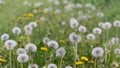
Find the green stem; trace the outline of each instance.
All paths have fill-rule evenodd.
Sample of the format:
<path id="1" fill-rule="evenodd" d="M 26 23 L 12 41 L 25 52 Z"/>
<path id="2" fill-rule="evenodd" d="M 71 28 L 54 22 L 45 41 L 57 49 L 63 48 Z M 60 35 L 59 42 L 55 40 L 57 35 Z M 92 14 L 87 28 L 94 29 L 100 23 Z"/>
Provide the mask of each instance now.
<path id="1" fill-rule="evenodd" d="M 21 68 L 24 68 L 23 63 L 21 63 Z"/>
<path id="2" fill-rule="evenodd" d="M 11 49 L 9 52 L 9 60 L 10 68 L 12 68 L 12 60 L 11 53 Z"/>
<path id="3" fill-rule="evenodd" d="M 62 68 L 62 59 L 61 57 L 60 64 L 59 68 Z"/>

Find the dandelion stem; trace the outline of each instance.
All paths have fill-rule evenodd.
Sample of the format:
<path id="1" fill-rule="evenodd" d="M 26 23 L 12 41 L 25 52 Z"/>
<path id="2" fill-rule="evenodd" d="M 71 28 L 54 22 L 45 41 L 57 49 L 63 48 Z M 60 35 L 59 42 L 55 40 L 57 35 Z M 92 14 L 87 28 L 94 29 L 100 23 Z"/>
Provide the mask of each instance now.
<path id="1" fill-rule="evenodd" d="M 11 49 L 9 52 L 9 60 L 10 68 L 12 68 L 12 60 L 11 53 Z"/>
<path id="2" fill-rule="evenodd" d="M 59 68 L 62 68 L 62 59 L 61 57 L 60 64 Z"/>
<path id="3" fill-rule="evenodd" d="M 96 67 L 97 63 L 97 58 L 95 58 L 94 68 L 98 68 Z"/>
<path id="4" fill-rule="evenodd" d="M 21 63 L 21 68 L 25 68 L 23 66 L 23 63 Z"/>

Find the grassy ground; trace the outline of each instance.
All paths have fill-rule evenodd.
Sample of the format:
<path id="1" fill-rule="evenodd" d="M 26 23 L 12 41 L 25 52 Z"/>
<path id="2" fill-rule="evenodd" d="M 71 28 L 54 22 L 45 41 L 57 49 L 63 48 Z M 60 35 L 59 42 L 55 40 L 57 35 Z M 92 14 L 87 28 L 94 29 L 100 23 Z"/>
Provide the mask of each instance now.
<path id="1" fill-rule="evenodd" d="M 98 26 L 98 22 L 104 22 L 108 21 L 112 23 L 115 21 L 113 20 L 120 20 L 120 10 L 119 8 L 120 4 L 120 0 L 70 0 L 71 2 L 75 4 L 78 3 L 85 4 L 90 2 L 91 3 L 96 6 L 96 9 L 98 10 L 93 11 L 95 10 L 85 9 L 87 8 L 77 9 L 75 8 L 71 11 L 66 12 L 63 8 L 64 5 L 62 3 L 60 6 L 56 6 L 50 3 L 49 3 L 45 0 L 40 0 L 41 1 L 44 3 L 43 6 L 37 9 L 35 8 L 33 8 L 33 6 L 35 2 L 39 2 L 39 0 L 33 0 L 29 0 L 32 6 L 28 7 L 24 6 L 23 5 L 24 0 L 5 0 L 5 2 L 4 4 L 0 4 L 0 35 L 2 35 L 4 33 L 9 33 L 10 37 L 10 38 L 15 39 L 23 48 L 27 43 L 28 37 L 25 35 L 24 34 L 24 29 L 23 29 L 26 24 L 32 21 L 38 21 L 40 17 L 44 17 L 46 18 L 46 22 L 43 22 L 39 21 L 38 27 L 34 29 L 34 30 L 31 37 L 30 35 L 31 41 L 31 43 L 37 44 L 36 45 L 38 49 L 36 53 L 32 53 L 34 61 L 34 63 L 36 63 L 40 66 L 44 66 L 46 63 L 46 65 L 50 62 L 45 62 L 48 61 L 50 58 L 50 51 L 56 51 L 54 50 L 50 50 L 52 49 L 48 48 L 48 52 L 44 54 L 44 52 L 40 51 L 40 48 L 43 47 L 47 47 L 42 41 L 44 37 L 48 37 L 52 40 L 56 40 L 60 45 L 60 47 L 65 47 L 65 48 L 68 53 L 67 53 L 65 58 L 63 58 L 64 62 L 63 66 L 68 65 L 74 66 L 72 65 L 74 65 L 72 61 L 74 60 L 73 55 L 74 55 L 73 50 L 73 45 L 68 39 L 70 33 L 73 32 L 79 33 L 77 29 L 71 29 L 69 25 L 69 20 L 71 17 L 75 17 L 80 23 L 80 25 L 85 25 L 88 29 L 87 33 L 84 34 L 80 33 L 81 37 L 83 38 L 81 43 L 78 44 L 78 53 L 80 58 L 83 55 L 88 57 L 88 59 L 93 60 L 95 60 L 94 59 L 91 54 L 91 52 L 92 48 L 90 47 L 91 45 L 95 47 L 99 46 L 105 49 L 104 44 L 112 37 L 118 35 L 116 34 L 120 34 L 120 32 L 117 33 L 116 28 L 114 27 L 111 28 L 108 32 L 107 34 L 105 30 L 103 30 L 103 34 L 99 36 L 96 36 L 96 39 L 93 41 L 89 41 L 85 39 L 87 34 L 92 32 L 92 29 L 97 26 Z M 114 58 L 114 54 L 113 53 L 115 48 L 118 47 L 116 43 L 115 46 L 116 47 L 113 47 L 108 55 L 108 62 L 110 63 L 106 64 L 109 68 L 111 63 L 114 61 L 115 61 L 119 62 L 119 58 Z M 83 11 L 83 14 L 87 15 L 89 10 L 91 11 L 91 15 L 95 16 L 91 19 L 88 19 L 84 21 L 82 21 L 78 19 L 79 15 L 78 14 L 77 15 L 78 11 Z M 48 7 L 51 6 L 54 10 L 57 8 L 61 10 L 62 12 L 62 14 L 56 14 L 53 12 L 55 11 L 46 13 L 47 12 L 43 12 L 43 8 Z M 22 30 L 22 32 L 19 36 L 12 34 L 12 29 L 15 26 L 19 26 Z M 2 54 L 7 61 L 8 63 L 9 59 L 7 56 L 9 56 L 6 50 L 6 49 L 1 48 L 3 49 L 3 54 L 1 50 L 0 52 L 1 56 Z M 32 13 L 32 10 L 35 9 L 39 12 L 36 14 L 34 14 L 34 16 L 29 18 L 29 17 L 23 15 L 25 14 Z M 55 58 L 51 60 L 59 66 L 60 60 L 60 58 L 55 57 Z M 97 11 L 98 13 L 100 11 L 104 13 L 104 17 L 102 18 L 98 18 L 96 15 Z M 65 27 L 61 26 L 60 25 L 62 21 L 66 21 L 67 23 L 67 25 Z M 19 46 L 17 46 L 13 51 L 13 58 L 17 57 L 14 54 L 17 48 L 19 48 Z M 26 40 L 20 40 L 19 38 L 20 36 L 25 36 Z M 97 62 L 101 61 L 105 58 L 104 56 L 100 58 L 99 59 Z M 14 64 L 19 63 L 15 60 L 13 60 L 13 64 Z M 103 68 L 105 68 L 104 62 L 99 63 L 102 64 L 101 67 L 103 64 Z M 87 66 L 88 66 L 91 64 L 88 63 L 83 64 Z M 61 30 L 65 31 L 63 34 L 59 32 L 61 31 L 59 30 L 63 31 Z M 25 66 L 29 64 L 30 63 L 27 63 L 23 65 Z M 61 40 L 65 41 L 62 43 L 59 41 Z M 3 44 L 2 40 L 0 44 L 3 45 Z M 19 64 L 18 65 L 18 67 L 22 67 Z M 38 55 L 41 58 L 37 58 Z M 102 40 L 100 40 L 104 38 L 106 39 Z M 46 57 L 45 59 L 40 59 L 43 58 Z M 22 20 L 20 19 L 22 16 Z M 98 66 L 99 68 L 99 64 L 98 62 Z M 95 65 L 91 65 L 91 66 L 92 67 L 93 66 Z M 55 56 L 55 54 L 52 55 Z M 106 38 L 107 35 L 107 40 Z M 7 64 L 6 62 L 5 64 Z"/>

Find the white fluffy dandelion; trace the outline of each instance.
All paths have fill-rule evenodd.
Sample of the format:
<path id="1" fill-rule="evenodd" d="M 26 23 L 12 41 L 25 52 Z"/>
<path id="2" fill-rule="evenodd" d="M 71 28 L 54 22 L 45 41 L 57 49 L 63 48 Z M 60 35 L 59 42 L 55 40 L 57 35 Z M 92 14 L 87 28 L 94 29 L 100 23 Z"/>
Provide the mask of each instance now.
<path id="1" fill-rule="evenodd" d="M 79 23 L 78 23 L 77 19 L 73 18 L 70 19 L 70 24 L 71 28 L 75 28 L 78 27 Z"/>
<path id="2" fill-rule="evenodd" d="M 12 50 L 17 44 L 18 43 L 14 40 L 6 40 L 4 44 L 7 49 L 8 50 Z"/>
<path id="3" fill-rule="evenodd" d="M 52 48 L 57 49 L 59 46 L 58 42 L 57 42 L 53 40 L 52 40 L 47 43 L 48 47 L 54 47 Z"/>
<path id="4" fill-rule="evenodd" d="M 19 27 L 15 27 L 12 29 L 12 33 L 15 34 L 20 34 L 21 33 L 21 29 Z"/>
<path id="5" fill-rule="evenodd" d="M 117 21 L 114 21 L 113 25 L 115 26 L 113 27 L 120 27 L 120 21 L 119 20 L 115 20 Z"/>
<path id="6" fill-rule="evenodd" d="M 6 34 L 1 35 L 1 40 L 4 40 L 2 41 L 9 39 L 9 35 L 5 33 Z"/>
<path id="7" fill-rule="evenodd" d="M 17 61 L 20 62 L 27 62 L 29 60 L 29 56 L 26 54 L 19 54 L 17 58 Z"/>
<path id="8" fill-rule="evenodd" d="M 26 50 L 23 48 L 18 48 L 16 52 L 18 54 L 16 55 L 22 54 L 26 54 Z"/>
<path id="9" fill-rule="evenodd" d="M 73 68 L 71 66 L 67 66 L 64 68 Z"/>
<path id="10" fill-rule="evenodd" d="M 120 55 L 120 49 L 118 48 L 117 47 L 114 51 L 114 52 L 116 55 Z"/>
<path id="11" fill-rule="evenodd" d="M 62 47 L 56 50 L 56 56 L 59 57 L 63 58 L 65 56 L 66 52 L 67 51 L 63 48 L 65 47 Z"/>
<path id="12" fill-rule="evenodd" d="M 33 28 L 33 27 L 29 25 L 25 25 L 24 29 L 25 31 L 26 36 L 27 35 L 31 35 Z"/>
<path id="13" fill-rule="evenodd" d="M 81 39 L 80 35 L 77 34 L 73 32 L 73 34 L 72 32 L 69 36 L 69 40 L 74 43 L 78 43 L 82 40 Z"/>
<path id="14" fill-rule="evenodd" d="M 86 27 L 81 25 L 80 27 L 79 25 L 79 30 L 78 28 L 79 32 L 81 32 L 85 33 L 87 30 L 87 28 Z"/>
<path id="15" fill-rule="evenodd" d="M 31 22 L 28 24 L 34 28 L 37 27 L 37 23 L 35 22 Z"/>
<path id="16" fill-rule="evenodd" d="M 93 34 L 88 34 L 87 37 L 88 40 L 94 40 L 95 39 L 95 35 Z"/>
<path id="17" fill-rule="evenodd" d="M 43 43 L 46 44 L 51 40 L 47 37 L 44 37 L 43 39 Z"/>
<path id="18" fill-rule="evenodd" d="M 34 5 L 35 8 L 39 8 L 42 4 L 41 2 L 36 2 Z"/>
<path id="19" fill-rule="evenodd" d="M 25 49 L 30 52 L 36 52 L 37 48 L 35 44 L 29 43 L 25 46 Z"/>
<path id="20" fill-rule="evenodd" d="M 49 64 L 47 68 L 56 68 L 58 67 L 54 64 L 53 63 Z"/>
<path id="21" fill-rule="evenodd" d="M 38 65 L 36 64 L 29 64 L 28 68 L 38 68 Z"/>
<path id="22" fill-rule="evenodd" d="M 102 27 L 104 29 L 110 29 L 112 26 L 110 22 L 107 22 L 103 24 Z"/>
<path id="23" fill-rule="evenodd" d="M 103 56 L 104 52 L 104 50 L 100 47 L 96 47 L 92 49 L 92 55 L 95 57 L 99 57 Z"/>
<path id="24" fill-rule="evenodd" d="M 102 32 L 103 31 L 99 28 L 97 27 L 93 29 L 93 33 L 96 34 L 101 34 Z"/>

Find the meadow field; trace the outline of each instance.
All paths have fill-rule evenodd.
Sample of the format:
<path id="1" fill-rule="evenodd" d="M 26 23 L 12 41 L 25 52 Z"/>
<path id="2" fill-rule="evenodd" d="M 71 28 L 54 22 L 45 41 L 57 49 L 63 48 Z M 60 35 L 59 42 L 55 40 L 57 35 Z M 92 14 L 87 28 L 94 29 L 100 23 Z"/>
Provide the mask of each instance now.
<path id="1" fill-rule="evenodd" d="M 0 0 L 0 68 L 120 68 L 120 0 Z"/>

